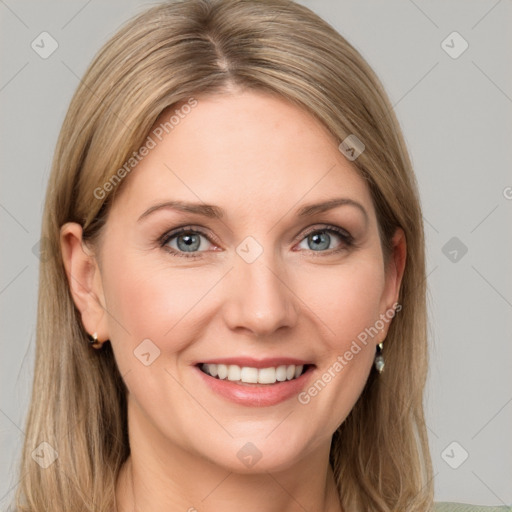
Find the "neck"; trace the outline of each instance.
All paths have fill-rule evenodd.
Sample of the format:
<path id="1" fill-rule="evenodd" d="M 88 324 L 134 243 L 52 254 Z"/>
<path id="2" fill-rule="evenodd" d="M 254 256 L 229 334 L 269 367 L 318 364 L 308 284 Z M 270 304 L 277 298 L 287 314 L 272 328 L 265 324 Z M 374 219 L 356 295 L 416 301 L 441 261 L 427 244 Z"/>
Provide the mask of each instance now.
<path id="1" fill-rule="evenodd" d="M 318 445 L 295 462 L 284 469 L 274 471 L 262 470 L 258 473 L 240 473 L 220 465 L 193 450 L 187 449 L 163 436 L 161 432 L 143 419 L 143 415 L 131 414 L 129 420 L 130 456 L 122 467 L 116 485 L 116 512 L 205 512 L 209 510 L 221 510 L 225 512 L 246 511 L 285 512 L 342 512 L 339 495 L 332 470 L 329 464 L 330 439 Z"/>
<path id="2" fill-rule="evenodd" d="M 158 485 L 165 479 L 155 479 L 149 474 L 137 468 L 131 455 L 121 469 L 116 488 L 116 512 L 198 512 L 210 510 L 222 510 L 228 512 L 243 510 L 264 510 L 268 512 L 302 512 L 306 510 L 313 512 L 343 512 L 340 504 L 339 497 L 332 470 L 329 465 L 323 482 L 316 478 L 311 482 L 312 474 L 306 482 L 298 480 L 294 482 L 283 473 L 268 473 L 261 475 L 238 475 L 225 470 L 215 485 L 209 478 L 207 484 L 195 476 L 193 485 L 187 485 L 188 489 L 195 487 L 197 492 L 191 492 L 183 489 L 174 481 L 169 480 L 167 485 Z"/>

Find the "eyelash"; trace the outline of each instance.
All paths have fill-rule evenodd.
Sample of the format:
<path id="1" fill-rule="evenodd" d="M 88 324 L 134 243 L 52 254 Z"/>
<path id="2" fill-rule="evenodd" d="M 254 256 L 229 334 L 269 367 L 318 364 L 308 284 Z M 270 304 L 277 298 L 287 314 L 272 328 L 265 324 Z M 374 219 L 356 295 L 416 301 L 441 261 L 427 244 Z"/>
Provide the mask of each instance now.
<path id="1" fill-rule="evenodd" d="M 169 253 L 174 256 L 189 258 L 196 258 L 201 256 L 204 251 L 186 253 L 186 252 L 177 251 L 165 245 L 174 238 L 182 234 L 198 234 L 203 236 L 213 243 L 207 234 L 201 230 L 194 229 L 190 226 L 185 226 L 165 233 L 157 239 L 159 246 Z M 315 251 L 311 250 L 315 257 L 319 256 L 336 254 L 353 246 L 354 244 L 354 239 L 348 232 L 334 225 L 325 225 L 321 228 L 314 227 L 316 228 L 307 231 L 299 241 L 300 242 L 313 233 L 321 232 L 334 233 L 340 237 L 342 241 L 342 246 L 336 249 L 332 249 L 327 251 Z"/>

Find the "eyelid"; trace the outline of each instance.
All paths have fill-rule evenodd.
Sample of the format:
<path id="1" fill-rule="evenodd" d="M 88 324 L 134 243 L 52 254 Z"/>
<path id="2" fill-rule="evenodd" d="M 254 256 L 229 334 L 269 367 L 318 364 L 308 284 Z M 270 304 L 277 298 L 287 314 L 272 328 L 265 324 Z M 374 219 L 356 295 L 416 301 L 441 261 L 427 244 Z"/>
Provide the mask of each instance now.
<path id="1" fill-rule="evenodd" d="M 305 231 L 298 235 L 297 240 L 301 241 L 312 233 L 319 231 L 333 231 L 343 238 L 348 242 L 352 242 L 354 239 L 352 235 L 345 229 L 338 226 L 327 224 L 316 225 L 312 226 Z"/>
<path id="2" fill-rule="evenodd" d="M 157 240 L 161 245 L 165 245 L 170 239 L 175 237 L 183 233 L 193 232 L 201 235 L 208 239 L 210 243 L 214 243 L 220 245 L 217 240 L 217 237 L 209 232 L 207 233 L 203 228 L 199 228 L 192 225 L 184 225 L 167 231 L 162 235 L 157 238 Z"/>

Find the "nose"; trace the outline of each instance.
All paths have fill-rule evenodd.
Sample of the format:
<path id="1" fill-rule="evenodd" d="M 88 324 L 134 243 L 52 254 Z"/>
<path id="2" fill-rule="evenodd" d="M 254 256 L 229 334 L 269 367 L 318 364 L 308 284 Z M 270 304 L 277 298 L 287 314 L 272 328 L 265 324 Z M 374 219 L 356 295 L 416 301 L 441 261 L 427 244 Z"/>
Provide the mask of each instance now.
<path id="1" fill-rule="evenodd" d="M 299 308 L 298 299 L 294 294 L 283 270 L 282 266 L 277 264 L 264 252 L 255 262 L 248 263 L 236 255 L 234 267 L 230 273 L 230 278 L 227 284 L 227 298 L 224 306 L 225 319 L 230 329 L 247 332 L 258 337 L 266 337 L 281 328 L 292 327 L 297 323 Z"/>

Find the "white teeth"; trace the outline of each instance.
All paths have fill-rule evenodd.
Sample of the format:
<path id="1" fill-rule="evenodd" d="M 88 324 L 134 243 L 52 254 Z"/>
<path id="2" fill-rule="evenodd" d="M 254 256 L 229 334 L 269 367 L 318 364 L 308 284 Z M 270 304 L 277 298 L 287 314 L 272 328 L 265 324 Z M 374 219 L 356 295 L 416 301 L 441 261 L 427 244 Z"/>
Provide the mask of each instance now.
<path id="1" fill-rule="evenodd" d="M 218 364 L 217 367 L 218 378 L 220 379 L 224 379 L 227 377 L 228 373 L 228 368 L 227 366 L 222 364 Z M 203 366 L 209 367 L 209 365 L 205 365 Z M 209 368 L 208 371 L 209 373 Z"/>
<path id="2" fill-rule="evenodd" d="M 237 365 L 211 364 L 203 364 L 201 367 L 203 371 L 213 377 L 217 377 L 222 380 L 226 379 L 230 381 L 248 383 L 273 384 L 277 382 L 283 382 L 287 380 L 292 380 L 299 377 L 302 374 L 304 367 L 303 365 L 281 365 L 277 367 L 269 367 L 260 369 L 251 367 L 241 367 Z"/>
<path id="3" fill-rule="evenodd" d="M 257 383 L 258 381 L 258 369 L 250 367 L 242 367 L 241 372 L 241 381 L 247 383 Z"/>
<path id="4" fill-rule="evenodd" d="M 233 365 L 229 365 L 228 368 L 228 374 L 227 376 L 228 380 L 233 381 L 239 381 L 241 377 L 241 370 L 239 366 Z"/>
<path id="5" fill-rule="evenodd" d="M 265 384 L 272 384 L 276 382 L 276 369 L 271 367 L 267 368 L 263 368 L 258 370 L 258 383 Z"/>
<path id="6" fill-rule="evenodd" d="M 287 372 L 286 368 L 288 368 L 284 365 L 280 365 L 282 366 L 277 367 L 276 372 L 276 377 L 277 381 L 285 381 L 287 378 Z"/>
<path id="7" fill-rule="evenodd" d="M 212 364 L 210 365 L 209 366 L 209 371 L 211 376 L 216 377 L 218 374 L 217 364 Z"/>

